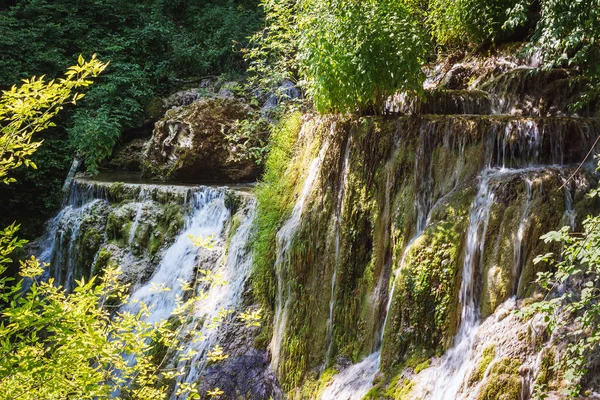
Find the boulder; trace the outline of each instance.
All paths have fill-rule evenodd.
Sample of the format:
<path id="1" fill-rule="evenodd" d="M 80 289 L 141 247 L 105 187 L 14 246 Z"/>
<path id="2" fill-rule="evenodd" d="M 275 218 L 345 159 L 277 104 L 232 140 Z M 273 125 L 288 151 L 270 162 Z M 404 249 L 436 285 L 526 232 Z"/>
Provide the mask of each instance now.
<path id="1" fill-rule="evenodd" d="M 213 98 L 198 100 L 188 105 L 168 110 L 163 119 L 157 122 L 144 155 L 143 172 L 147 177 L 180 182 L 246 182 L 256 180 L 262 169 L 245 153 L 245 145 L 232 138 L 238 121 L 249 119 L 252 111 L 249 106 L 233 98 Z"/>

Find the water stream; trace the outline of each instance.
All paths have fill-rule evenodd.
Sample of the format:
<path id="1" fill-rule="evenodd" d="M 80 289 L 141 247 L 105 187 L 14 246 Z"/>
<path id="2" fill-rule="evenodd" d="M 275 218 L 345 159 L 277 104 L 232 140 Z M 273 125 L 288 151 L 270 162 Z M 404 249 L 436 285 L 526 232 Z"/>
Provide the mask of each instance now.
<path id="1" fill-rule="evenodd" d="M 328 142 L 325 141 L 318 155 L 314 158 L 310 164 L 307 176 L 305 179 L 301 193 L 292 211 L 290 216 L 277 233 L 277 254 L 274 267 L 277 279 L 277 290 L 273 334 L 269 347 L 271 351 L 271 367 L 274 371 L 278 370 L 281 348 L 291 300 L 291 291 L 290 282 L 286 280 L 285 268 L 288 257 L 288 252 L 294 236 L 300 224 L 304 205 L 312 189 L 320 169 L 320 166 L 328 148 Z"/>
<path id="2" fill-rule="evenodd" d="M 514 244 L 513 275 L 516 280 L 513 295 L 517 295 L 519 287 L 521 273 L 524 266 L 525 258 L 526 255 L 523 254 L 523 240 L 525 232 L 528 226 L 531 200 L 533 196 L 533 182 L 525 176 L 524 181 L 526 189 L 526 194 L 525 205 L 520 220 Z"/>
<path id="3" fill-rule="evenodd" d="M 341 175 L 341 180 L 339 190 L 337 196 L 337 201 L 335 213 L 335 248 L 334 269 L 331 282 L 331 290 L 329 306 L 329 316 L 327 322 L 327 336 L 328 344 L 324 363 L 320 370 L 325 369 L 329 363 L 332 348 L 334 320 L 333 318 L 335 302 L 335 291 L 337 279 L 337 275 L 340 262 L 341 230 L 342 209 L 343 209 L 345 189 L 348 175 L 351 138 L 349 137 L 347 141 L 346 148 L 344 154 L 343 165 Z"/>
<path id="4" fill-rule="evenodd" d="M 178 300 L 182 298 L 184 293 L 184 285 L 193 283 L 194 273 L 197 266 L 197 262 L 200 257 L 205 257 L 213 250 L 195 246 L 189 236 L 200 237 L 205 239 L 213 236 L 218 238 L 224 229 L 226 221 L 230 216 L 229 211 L 224 204 L 224 191 L 212 188 L 206 188 L 192 195 L 189 214 L 187 215 L 184 228 L 175 241 L 164 253 L 158 267 L 150 280 L 134 289 L 131 299 L 131 303 L 142 302 L 150 309 L 150 315 L 147 322 L 156 322 L 168 318 L 177 305 Z"/>
<path id="5" fill-rule="evenodd" d="M 479 322 L 479 307 L 476 290 L 478 271 L 483 259 L 483 252 L 485 245 L 485 239 L 490 212 L 494 197 L 490 182 L 499 172 L 487 168 L 481 175 L 478 192 L 472 204 L 465 248 L 465 256 L 462 274 L 462 280 L 459 298 L 462 305 L 461 322 L 458 333 L 455 338 L 455 346 L 444 355 L 444 360 L 439 368 L 431 370 L 432 374 L 429 383 L 433 383 L 433 390 L 429 398 L 434 400 L 455 399 L 467 374 L 472 368 L 470 357 L 473 347 Z"/>
<path id="6" fill-rule="evenodd" d="M 430 214 L 434 203 L 432 192 L 431 167 L 431 161 L 427 153 L 427 142 L 431 132 L 421 133 L 421 141 L 415 159 L 415 181 L 419 188 L 415 202 L 415 213 L 416 227 L 414 235 L 405 248 L 399 263 L 392 272 L 390 280 L 391 286 L 388 293 L 388 298 L 385 310 L 385 318 L 380 330 L 379 336 L 375 351 L 358 363 L 344 370 L 334 377 L 333 382 L 326 388 L 321 397 L 322 400 L 360 400 L 370 390 L 381 365 L 381 351 L 386 327 L 395 292 L 397 278 L 405 263 L 406 258 L 415 242 L 423 233 L 428 223 Z M 383 220 L 389 223 L 391 203 L 391 190 L 393 183 L 394 163 L 401 148 L 397 148 L 386 165 L 386 193 L 383 214 Z"/>
<path id="7" fill-rule="evenodd" d="M 229 242 L 226 253 L 222 253 L 217 264 L 209 267 L 223 280 L 223 284 L 213 284 L 204 290 L 204 299 L 197 303 L 193 321 L 189 323 L 189 332 L 195 334 L 199 334 L 205 339 L 200 341 L 190 341 L 179 354 L 196 354 L 187 362 L 182 362 L 178 364 L 179 369 L 188 365 L 189 371 L 179 380 L 189 383 L 197 382 L 206 365 L 204 360 L 207 352 L 218 343 L 219 332 L 216 326 L 212 326 L 212 322 L 216 321 L 220 324 L 225 323 L 226 316 L 235 310 L 241 302 L 245 286 L 250 275 L 252 263 L 251 250 L 249 243 L 255 212 L 255 201 L 250 201 L 243 213 L 243 218 Z M 212 252 L 224 251 L 223 247 L 213 246 Z M 207 321 L 198 328 L 200 321 Z M 200 269 L 206 267 L 199 264 Z"/>

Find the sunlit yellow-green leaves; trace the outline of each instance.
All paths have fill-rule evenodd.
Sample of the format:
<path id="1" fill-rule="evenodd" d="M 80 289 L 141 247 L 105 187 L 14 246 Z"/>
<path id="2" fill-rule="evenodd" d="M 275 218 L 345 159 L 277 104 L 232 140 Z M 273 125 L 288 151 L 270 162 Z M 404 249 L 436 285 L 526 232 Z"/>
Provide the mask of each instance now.
<path id="1" fill-rule="evenodd" d="M 0 99 L 0 180 L 6 184 L 14 182 L 14 178 L 8 176 L 9 171 L 22 165 L 32 168 L 38 168 L 30 159 L 31 155 L 38 149 L 42 141 L 33 141 L 33 135 L 53 125 L 51 119 L 61 110 L 64 103 L 69 102 L 75 103 L 84 96 L 76 90 L 89 86 L 92 82 L 91 78 L 98 76 L 108 64 L 101 63 L 94 55 L 88 62 L 80 56 L 77 64 L 68 69 L 64 78 L 49 81 L 43 76 L 24 80 L 20 86 L 14 86 L 10 89 L 2 92 Z"/>

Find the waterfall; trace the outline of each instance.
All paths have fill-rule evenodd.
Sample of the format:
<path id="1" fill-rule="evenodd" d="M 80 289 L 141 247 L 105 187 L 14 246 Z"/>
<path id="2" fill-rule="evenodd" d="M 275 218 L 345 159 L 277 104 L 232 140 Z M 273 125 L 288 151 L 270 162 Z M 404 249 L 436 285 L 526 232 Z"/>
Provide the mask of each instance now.
<path id="1" fill-rule="evenodd" d="M 533 196 L 532 191 L 532 182 L 529 178 L 524 178 L 526 193 L 525 205 L 520 220 L 514 244 L 513 272 L 516 282 L 513 294 L 516 296 L 518 292 L 521 272 L 524 266 L 523 243 L 524 234 L 527 227 L 530 209 L 530 204 Z"/>
<path id="2" fill-rule="evenodd" d="M 288 252 L 294 236 L 300 224 L 305 202 L 310 194 L 320 169 L 320 166 L 328 148 L 328 141 L 325 141 L 317 157 L 313 159 L 309 167 L 308 174 L 303 185 L 302 191 L 294 207 L 290 216 L 277 233 L 277 254 L 274 267 L 277 278 L 277 291 L 273 333 L 269 348 L 272 356 L 271 361 L 271 368 L 276 372 L 278 368 L 282 342 L 288 315 L 291 298 L 291 290 L 290 283 L 285 281 L 284 268 L 288 258 Z M 332 132 L 336 124 L 332 124 Z"/>
<path id="3" fill-rule="evenodd" d="M 576 213 L 574 209 L 573 202 L 573 196 L 568 188 L 565 179 L 564 185 L 565 185 L 564 189 L 565 199 L 565 209 L 562 222 L 564 226 L 569 226 L 573 231 L 576 226 Z"/>
<path id="4" fill-rule="evenodd" d="M 337 201 L 335 213 L 335 248 L 334 269 L 331 282 L 331 290 L 329 306 L 329 315 L 327 323 L 327 337 L 328 343 L 325 360 L 321 370 L 325 369 L 329 363 L 333 340 L 333 317 L 335 301 L 335 289 L 337 278 L 337 274 L 340 261 L 341 231 L 341 222 L 343 203 L 345 191 L 349 168 L 349 162 L 351 137 L 348 137 L 344 154 L 343 165 L 341 175 L 341 180 L 339 190 L 337 196 Z"/>
<path id="5" fill-rule="evenodd" d="M 98 256 L 97 252 L 91 265 L 80 265 L 80 247 L 86 244 L 82 239 L 86 235 L 90 218 L 103 220 L 94 227 L 108 230 L 106 220 L 111 213 L 121 213 L 125 218 L 123 226 L 117 226 L 124 236 L 117 250 L 126 257 L 123 269 L 131 268 L 128 262 L 146 257 L 148 265 L 154 269 L 151 277 L 145 281 L 138 281 L 133 287 L 129 303 L 123 308 L 136 314 L 142 302 L 148 309 L 147 323 L 153 323 L 165 320 L 186 297 L 186 286 L 194 287 L 201 298 L 195 305 L 190 320 L 182 329 L 185 342 L 175 355 L 173 365 L 186 371 L 179 382 L 196 383 L 205 369 L 205 354 L 217 344 L 221 330 L 211 321 L 221 320 L 240 306 L 252 265 L 251 249 L 249 243 L 255 212 L 255 202 L 246 194 L 239 194 L 245 198 L 234 217 L 224 203 L 228 188 L 130 184 L 90 181 L 74 179 L 65 207 L 48 223 L 46 235 L 37 243 L 41 250 L 40 260 L 51 263 L 50 275 L 68 290 L 73 290 L 75 280 L 91 273 L 91 268 Z M 150 224 L 148 212 L 157 209 L 164 201 L 165 207 L 176 206 L 185 211 L 183 227 L 151 263 L 145 254 L 138 257 L 131 254 L 133 246 L 138 246 L 136 234 L 138 227 Z M 218 278 L 218 283 L 204 283 L 198 269 L 206 270 Z M 191 238 L 200 238 L 211 243 L 205 247 L 197 247 Z M 178 362 L 179 357 L 185 354 L 195 354 L 188 362 Z M 117 246 L 109 243 L 105 231 L 101 246 Z M 188 339 L 200 334 L 204 340 L 198 341 Z"/>
<path id="6" fill-rule="evenodd" d="M 130 247 L 134 245 L 135 234 L 137 230 L 139 223 L 143 213 L 143 202 L 146 196 L 144 187 L 142 188 L 138 197 L 138 202 L 136 206 L 136 212 L 135 217 L 131 226 L 128 240 L 128 244 Z"/>
<path id="7" fill-rule="evenodd" d="M 132 310 L 138 307 L 134 303 L 142 302 L 151 310 L 147 322 L 157 322 L 168 318 L 175 308 L 177 301 L 183 297 L 185 284 L 191 284 L 193 280 L 198 258 L 212 250 L 197 247 L 190 238 L 190 236 L 206 239 L 214 235 L 216 237 L 222 233 L 226 222 L 229 217 L 229 212 L 224 203 L 224 191 L 213 188 L 203 188 L 205 189 L 193 194 L 191 201 L 191 211 L 186 218 L 184 230 L 179 235 L 174 242 L 164 253 L 157 269 L 149 281 L 135 289 L 131 296 Z"/>
<path id="8" fill-rule="evenodd" d="M 80 261 L 77 256 L 80 249 L 80 230 L 85 219 L 95 208 L 107 207 L 107 201 L 92 187 L 71 182 L 69 192 L 64 206 L 54 218 L 47 222 L 44 235 L 37 241 L 37 246 L 40 250 L 38 257 L 40 261 L 51 265 L 51 270 L 44 272 L 44 278 L 53 278 L 56 284 L 61 285 L 69 292 L 75 287 L 75 280 L 80 278 L 76 270 L 82 271 L 84 267 L 92 267 L 79 265 Z M 89 268 L 84 274 L 89 276 Z"/>
<path id="9" fill-rule="evenodd" d="M 90 275 L 99 250 L 108 243 L 107 230 L 107 219 L 113 210 L 119 209 L 126 213 L 132 210 L 134 215 L 127 237 L 121 245 L 124 252 L 131 251 L 137 229 L 142 220 L 147 207 L 164 203 L 180 204 L 184 197 L 201 190 L 194 187 L 101 182 L 76 178 L 71 181 L 66 199 L 63 207 L 56 216 L 47 222 L 44 235 L 33 244 L 38 250 L 38 258 L 43 262 L 50 264 L 50 269 L 45 274 L 45 278 L 53 278 L 56 284 L 62 285 L 68 291 L 73 290 L 76 280 Z M 99 236 L 96 244 L 98 248 L 91 249 L 85 239 L 87 234 L 94 229 Z M 87 254 L 91 251 L 96 251 L 96 254 Z M 85 252 L 86 258 L 81 258 Z"/>
<path id="10" fill-rule="evenodd" d="M 179 354 L 189 354 L 196 353 L 189 362 L 179 362 L 177 368 L 183 368 L 189 365 L 189 370 L 185 376 L 180 378 L 180 382 L 192 383 L 198 381 L 205 367 L 204 359 L 207 353 L 218 341 L 219 330 L 211 326 L 211 322 L 217 320 L 223 321 L 222 315 L 226 315 L 233 311 L 239 306 L 244 292 L 244 288 L 250 275 L 252 263 L 251 250 L 249 243 L 250 236 L 255 214 L 255 200 L 248 202 L 242 213 L 242 221 L 231 238 L 226 253 L 222 253 L 214 271 L 225 282 L 221 284 L 211 284 L 206 291 L 204 297 L 197 305 L 193 320 L 185 330 L 191 335 L 200 334 L 204 339 L 200 341 L 190 341 Z M 218 246 L 213 246 L 212 252 L 220 252 Z M 199 329 L 198 327 L 201 321 L 206 321 Z M 199 268 L 205 268 L 201 264 Z"/>
<path id="11" fill-rule="evenodd" d="M 414 243 L 424 232 L 429 220 L 430 213 L 434 207 L 431 173 L 431 159 L 428 152 L 429 141 L 435 133 L 433 127 L 429 126 L 426 131 L 422 131 L 420 136 L 421 140 L 415 159 L 415 181 L 419 189 L 414 204 L 415 210 L 416 230 L 414 235 L 405 248 L 399 263 L 391 275 L 391 287 L 388 292 L 388 300 L 386 305 L 384 322 L 380 330 L 376 350 L 360 362 L 348 368 L 335 376 L 333 382 L 326 388 L 321 397 L 322 400 L 360 400 L 370 390 L 381 365 L 381 349 L 396 287 L 397 278 Z M 391 193 L 394 172 L 393 167 L 401 147 L 397 147 L 386 165 L 386 193 L 383 213 L 385 221 L 389 220 L 391 204 Z M 461 168 L 462 159 L 459 157 L 457 169 Z"/>

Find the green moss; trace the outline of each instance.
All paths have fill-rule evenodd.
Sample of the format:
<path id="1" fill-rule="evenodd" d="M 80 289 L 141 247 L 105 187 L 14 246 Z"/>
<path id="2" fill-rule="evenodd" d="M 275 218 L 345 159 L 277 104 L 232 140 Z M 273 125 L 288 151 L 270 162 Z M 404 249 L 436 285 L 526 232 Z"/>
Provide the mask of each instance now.
<path id="1" fill-rule="evenodd" d="M 431 361 L 431 359 L 429 358 L 420 363 L 414 367 L 414 370 L 415 374 L 418 374 L 425 369 L 429 368 Z"/>
<path id="2" fill-rule="evenodd" d="M 104 237 L 102 232 L 95 228 L 91 227 L 84 231 L 84 232 L 81 244 L 82 248 L 82 262 L 86 265 L 90 265 L 96 253 L 104 241 Z"/>
<path id="3" fill-rule="evenodd" d="M 556 378 L 556 372 L 554 369 L 556 362 L 556 351 L 552 348 L 545 350 L 540 363 L 539 370 L 538 374 L 535 381 L 535 387 L 539 389 L 547 389 L 551 387 L 553 382 Z"/>
<path id="4" fill-rule="evenodd" d="M 225 194 L 224 203 L 226 208 L 230 211 L 231 215 L 234 215 L 238 210 L 241 205 L 243 200 L 240 194 L 237 193 L 231 190 L 227 190 Z"/>
<path id="5" fill-rule="evenodd" d="M 479 363 L 469 378 L 469 387 L 476 383 L 482 380 L 488 367 L 494 359 L 495 355 L 495 351 L 496 345 L 492 344 L 484 348 L 481 359 Z"/>
<path id="6" fill-rule="evenodd" d="M 516 358 L 503 358 L 492 365 L 490 372 L 479 392 L 477 396 L 477 400 L 521 400 L 522 380 L 518 370 L 522 362 Z"/>
<path id="7" fill-rule="evenodd" d="M 454 334 L 455 327 L 453 321 L 454 306 L 456 290 L 456 281 L 459 273 L 461 250 L 461 235 L 464 228 L 464 218 L 459 217 L 451 222 L 445 222 L 429 227 L 424 233 L 412 246 L 398 277 L 394 298 L 384 337 L 384 345 L 382 355 L 382 366 L 387 369 L 400 359 L 412 346 L 434 352 L 442 349 L 443 343 Z"/>
<path id="8" fill-rule="evenodd" d="M 392 398 L 395 400 L 409 400 L 413 397 L 411 397 L 411 393 L 414 387 L 414 382 L 413 382 L 409 380 L 404 380 L 403 379 L 402 384 L 397 385 L 396 389 Z"/>
<path id="9" fill-rule="evenodd" d="M 116 268 L 117 267 L 116 263 L 113 259 L 113 254 L 108 248 L 104 247 L 99 250 L 95 263 L 92 267 L 91 272 L 93 276 L 102 274 L 102 271 L 108 266 Z"/>
<path id="10" fill-rule="evenodd" d="M 276 233 L 285 217 L 291 210 L 295 188 L 299 184 L 298 178 L 300 166 L 292 167 L 292 159 L 296 152 L 296 142 L 302 124 L 301 113 L 295 113 L 284 118 L 282 123 L 272 131 L 270 140 L 271 148 L 266 161 L 265 171 L 262 182 L 258 184 L 255 190 L 257 201 L 257 215 L 255 221 L 255 231 L 252 242 L 253 256 L 253 270 L 251 279 L 254 293 L 265 312 L 262 332 L 257 339 L 256 344 L 261 348 L 267 345 L 271 335 L 272 317 L 275 296 L 276 284 L 273 268 L 276 256 Z"/>
<path id="11" fill-rule="evenodd" d="M 338 372 L 335 368 L 327 368 L 321 374 L 315 373 L 307 379 L 305 381 L 301 387 L 290 393 L 289 398 L 290 400 L 319 399 L 326 388 Z"/>
<path id="12" fill-rule="evenodd" d="M 403 378 L 403 374 L 400 370 L 390 381 L 386 386 L 380 381 L 376 386 L 367 393 L 363 400 L 377 400 L 381 399 L 392 400 L 412 400 L 414 396 L 411 396 L 415 383 L 409 379 Z"/>
<path id="13" fill-rule="evenodd" d="M 231 241 L 233 237 L 237 231 L 241 223 L 241 219 L 238 215 L 234 215 L 231 219 L 229 224 L 229 228 L 227 231 L 227 236 L 225 250 L 226 254 L 229 248 Z"/>

